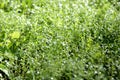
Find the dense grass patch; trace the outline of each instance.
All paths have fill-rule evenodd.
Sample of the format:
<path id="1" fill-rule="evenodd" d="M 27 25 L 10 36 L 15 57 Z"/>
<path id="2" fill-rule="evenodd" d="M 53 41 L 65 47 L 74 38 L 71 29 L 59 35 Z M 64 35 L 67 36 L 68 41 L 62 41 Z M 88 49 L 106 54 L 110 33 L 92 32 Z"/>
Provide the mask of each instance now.
<path id="1" fill-rule="evenodd" d="M 5 0 L 0 0 L 0 71 L 1 75 L 0 76 L 0 80 L 3 77 L 8 78 L 12 80 L 119 80 L 120 78 L 120 4 L 119 0 L 112 0 L 114 1 L 108 0 Z"/>

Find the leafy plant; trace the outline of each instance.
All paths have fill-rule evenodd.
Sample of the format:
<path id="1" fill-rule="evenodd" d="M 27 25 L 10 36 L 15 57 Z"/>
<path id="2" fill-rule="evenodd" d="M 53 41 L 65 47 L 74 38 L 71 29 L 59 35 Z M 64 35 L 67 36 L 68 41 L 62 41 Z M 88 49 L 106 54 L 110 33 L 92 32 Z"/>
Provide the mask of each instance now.
<path id="1" fill-rule="evenodd" d="M 14 80 L 70 80 L 120 80 L 120 53 L 120 23 L 119 0 L 61 0 L 5 0 L 7 1 L 1 0 L 0 5 L 0 63 L 0 74 L 2 74 L 2 77 Z"/>

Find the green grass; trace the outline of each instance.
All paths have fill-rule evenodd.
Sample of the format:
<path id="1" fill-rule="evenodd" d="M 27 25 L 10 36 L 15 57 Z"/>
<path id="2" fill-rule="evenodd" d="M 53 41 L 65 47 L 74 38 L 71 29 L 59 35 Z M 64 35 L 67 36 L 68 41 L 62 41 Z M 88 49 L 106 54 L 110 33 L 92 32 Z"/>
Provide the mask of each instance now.
<path id="1" fill-rule="evenodd" d="M 60 0 L 5 0 L 0 0 L 0 70 L 4 72 L 12 80 L 119 80 L 120 78 L 120 1 L 118 0 Z"/>

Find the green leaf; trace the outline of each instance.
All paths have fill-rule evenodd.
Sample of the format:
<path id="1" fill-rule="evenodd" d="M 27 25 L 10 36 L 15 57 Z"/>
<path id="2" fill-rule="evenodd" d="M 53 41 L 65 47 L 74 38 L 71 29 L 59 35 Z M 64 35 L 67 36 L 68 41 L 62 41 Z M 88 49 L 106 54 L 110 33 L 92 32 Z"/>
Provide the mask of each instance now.
<path id="1" fill-rule="evenodd" d="M 9 76 L 7 67 L 5 65 L 1 64 L 0 65 L 0 70 L 2 70 L 5 74 Z"/>
<path id="2" fill-rule="evenodd" d="M 20 32 L 16 31 L 11 34 L 10 35 L 12 39 L 16 39 L 14 38 L 18 39 L 20 36 Z"/>

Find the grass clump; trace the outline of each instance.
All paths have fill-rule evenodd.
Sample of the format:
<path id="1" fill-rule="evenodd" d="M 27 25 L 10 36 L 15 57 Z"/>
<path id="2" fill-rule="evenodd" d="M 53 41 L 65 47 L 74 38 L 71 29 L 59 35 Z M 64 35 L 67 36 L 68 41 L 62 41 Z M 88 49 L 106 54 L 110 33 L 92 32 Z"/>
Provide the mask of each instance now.
<path id="1" fill-rule="evenodd" d="M 6 0 L 8 1 L 1 0 L 0 5 L 0 63 L 0 70 L 8 76 L 6 77 L 1 73 L 0 79 L 7 78 L 13 80 L 119 80 L 120 78 L 120 25 L 120 14 L 119 10 L 120 8 L 119 4 L 120 2 L 116 0 L 110 1 L 112 0 L 54 0 L 50 1 L 44 0 L 24 0 L 26 1 L 18 0 Z"/>

